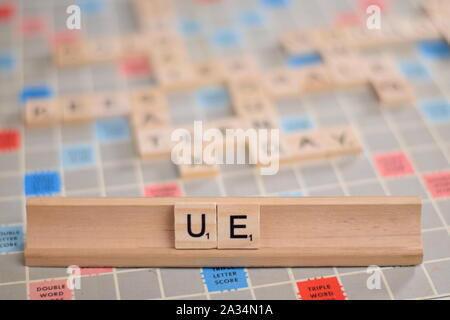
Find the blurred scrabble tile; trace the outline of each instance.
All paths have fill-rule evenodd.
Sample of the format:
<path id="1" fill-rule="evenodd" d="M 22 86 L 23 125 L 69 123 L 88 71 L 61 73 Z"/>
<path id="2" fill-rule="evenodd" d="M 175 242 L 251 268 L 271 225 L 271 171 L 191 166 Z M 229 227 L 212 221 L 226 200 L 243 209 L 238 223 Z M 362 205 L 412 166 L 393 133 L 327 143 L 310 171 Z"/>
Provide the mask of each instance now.
<path id="1" fill-rule="evenodd" d="M 167 109 L 136 109 L 131 112 L 131 120 L 134 128 L 140 129 L 141 128 L 150 128 L 154 127 L 163 126 L 170 124 L 170 117 Z"/>
<path id="2" fill-rule="evenodd" d="M 176 64 L 168 66 L 160 67 L 162 66 L 156 66 L 156 76 L 159 84 L 163 89 L 170 90 L 177 90 L 189 88 L 193 87 L 197 84 L 197 80 L 195 71 L 192 64 Z"/>
<path id="3" fill-rule="evenodd" d="M 261 97 L 266 96 L 265 88 L 261 80 L 261 74 L 253 74 L 248 76 L 244 76 L 240 78 L 232 79 L 227 81 L 228 88 L 233 101 L 238 101 L 242 99 L 246 99 L 250 97 Z"/>
<path id="4" fill-rule="evenodd" d="M 388 78 L 382 79 L 372 80 L 371 83 L 379 99 L 380 105 L 385 106 L 401 105 L 402 104 L 413 103 L 415 99 L 414 89 L 408 80 L 400 76 L 393 76 Z"/>
<path id="5" fill-rule="evenodd" d="M 370 80 L 381 80 L 395 76 L 400 76 L 400 73 L 393 59 L 389 58 L 385 56 L 380 56 L 382 57 L 366 58 L 365 60 L 368 76 Z"/>
<path id="6" fill-rule="evenodd" d="M 325 28 L 319 28 L 313 29 L 309 32 L 313 43 L 319 48 L 325 45 L 328 46 L 342 45 L 347 46 L 348 44 L 348 37 L 346 31 L 345 33 L 345 28 L 337 27 L 331 28 L 327 27 Z"/>
<path id="7" fill-rule="evenodd" d="M 182 64 L 186 64 L 190 63 L 189 56 L 184 47 L 176 48 L 169 47 L 165 48 L 161 48 L 157 50 L 153 49 L 150 55 L 152 64 L 156 67 L 155 68 Z"/>
<path id="8" fill-rule="evenodd" d="M 141 129 L 137 130 L 136 135 L 136 141 L 135 141 L 139 156 L 142 158 L 154 158 L 169 157 L 171 153 L 171 149 L 173 144 L 171 138 L 172 128 L 168 126 L 164 127 L 152 128 Z"/>
<path id="9" fill-rule="evenodd" d="M 142 88 L 132 89 L 129 92 L 129 99 L 131 106 L 133 110 L 139 109 L 150 110 L 159 110 L 168 108 L 168 102 L 166 96 L 160 88 L 154 87 L 140 87 Z"/>
<path id="10" fill-rule="evenodd" d="M 291 134 L 287 134 L 283 136 L 283 140 L 286 145 L 287 151 L 285 157 L 287 162 L 299 162 L 317 160 L 326 158 L 327 153 L 324 139 L 323 135 L 320 130 L 312 130 L 314 131 L 300 132 Z"/>
<path id="11" fill-rule="evenodd" d="M 150 44 L 149 44 L 145 35 L 131 33 L 133 34 L 128 34 L 120 38 L 120 56 L 126 56 L 139 54 L 143 55 L 145 54 L 149 54 L 150 48 Z"/>
<path id="12" fill-rule="evenodd" d="M 313 52 L 316 50 L 316 46 L 314 42 L 313 38 L 311 34 L 303 31 L 291 31 L 282 35 L 280 41 L 281 41 L 281 45 L 284 50 L 287 54 L 292 55 L 305 54 Z"/>
<path id="13" fill-rule="evenodd" d="M 225 80 L 218 66 L 217 62 L 213 61 L 208 61 L 210 62 L 201 63 L 197 65 L 195 65 L 195 71 L 198 84 L 199 85 L 207 85 L 212 84 L 221 83 Z"/>
<path id="14" fill-rule="evenodd" d="M 210 249 L 217 248 L 217 220 L 216 203 L 176 203 L 174 208 L 175 249 Z"/>
<path id="15" fill-rule="evenodd" d="M 298 71 L 299 79 L 300 92 L 306 93 L 313 92 L 317 92 L 331 89 L 335 86 L 335 82 L 332 78 L 330 71 L 323 65 L 318 65 L 316 66 L 312 66 L 301 69 Z"/>
<path id="16" fill-rule="evenodd" d="M 61 110 L 54 99 L 35 99 L 27 101 L 24 114 L 25 121 L 28 126 L 32 126 L 49 125 L 56 124 L 60 122 L 62 118 L 62 114 Z"/>
<path id="17" fill-rule="evenodd" d="M 226 204 L 217 204 L 218 249 L 258 249 L 260 240 L 260 206 L 247 204 L 243 201 L 242 203 Z"/>
<path id="18" fill-rule="evenodd" d="M 281 68 L 279 69 L 271 70 L 265 73 L 263 80 L 269 96 L 274 98 L 278 98 L 287 97 L 295 95 L 299 93 L 299 80 L 298 73 L 292 70 L 285 68 Z"/>
<path id="19" fill-rule="evenodd" d="M 368 83 L 368 74 L 367 69 L 365 64 L 362 60 L 358 58 L 350 59 L 340 58 L 336 58 L 338 59 L 329 60 L 326 65 L 334 82 L 337 87 L 348 87 L 360 85 Z"/>
<path id="20" fill-rule="evenodd" d="M 341 156 L 358 154 L 363 150 L 361 141 L 355 127 L 348 125 L 346 126 L 339 126 L 328 128 L 322 129 L 321 132 L 323 139 L 327 157 L 337 157 Z"/>
<path id="21" fill-rule="evenodd" d="M 62 111 L 63 122 L 80 122 L 92 120 L 96 115 L 95 109 L 93 105 L 93 100 L 91 96 L 85 95 L 79 95 L 73 96 L 62 97 L 56 100 L 59 107 Z"/>
<path id="22" fill-rule="evenodd" d="M 438 39 L 440 38 L 440 34 L 438 29 L 433 23 L 430 19 L 423 17 L 416 17 L 413 19 L 409 18 L 397 19 L 393 22 L 394 26 L 398 29 L 402 36 L 406 41 L 418 41 Z"/>
<path id="23" fill-rule="evenodd" d="M 192 179 L 205 178 L 209 178 L 217 176 L 220 172 L 219 166 L 212 164 L 213 165 L 205 164 L 182 164 L 178 166 L 179 172 L 182 179 Z"/>
<path id="24" fill-rule="evenodd" d="M 272 101 L 268 97 L 262 96 L 249 96 L 247 97 L 242 97 L 233 100 L 233 109 L 238 116 L 246 117 L 255 116 L 268 116 L 276 114 L 276 109 Z"/>
<path id="25" fill-rule="evenodd" d="M 337 43 L 324 43 L 317 47 L 322 58 L 326 62 L 332 62 L 336 59 L 343 59 L 350 60 L 360 58 L 360 55 L 358 51 L 348 45 Z"/>
<path id="26" fill-rule="evenodd" d="M 55 45 L 53 52 L 54 61 L 57 66 L 62 67 L 80 66 L 86 63 L 88 58 L 87 51 L 87 47 L 85 42 L 81 40 L 75 40 L 77 41 L 65 42 L 60 42 Z"/>
<path id="27" fill-rule="evenodd" d="M 279 129 L 279 124 L 278 126 L 279 121 L 277 116 L 274 112 L 274 114 L 254 114 L 250 116 L 245 117 L 244 116 L 242 120 L 248 128 L 259 129 Z"/>
<path id="28" fill-rule="evenodd" d="M 127 96 L 125 93 L 117 92 L 111 92 L 109 93 L 101 93 L 93 95 L 92 99 L 96 117 L 102 118 L 105 117 L 112 117 L 125 115 L 129 114 L 130 110 L 130 104 Z"/>
<path id="29" fill-rule="evenodd" d="M 96 39 L 90 40 L 86 40 L 86 54 L 87 58 L 90 63 L 96 63 L 109 62 L 117 60 L 120 55 L 121 51 L 121 46 L 119 38 L 111 37 L 106 38 Z"/>
<path id="30" fill-rule="evenodd" d="M 220 72 L 224 78 L 229 79 L 234 79 L 246 76 L 251 76 L 260 71 L 259 67 L 253 57 L 246 55 L 233 56 L 235 57 L 224 58 L 218 61 L 218 65 Z"/>

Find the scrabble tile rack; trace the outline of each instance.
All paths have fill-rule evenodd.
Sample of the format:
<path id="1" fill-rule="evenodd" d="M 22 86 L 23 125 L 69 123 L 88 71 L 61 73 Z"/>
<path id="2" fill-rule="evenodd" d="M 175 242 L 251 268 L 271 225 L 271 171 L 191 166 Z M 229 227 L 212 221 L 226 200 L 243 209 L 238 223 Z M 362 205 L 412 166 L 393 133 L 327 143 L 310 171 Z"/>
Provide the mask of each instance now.
<path id="1" fill-rule="evenodd" d="M 407 265 L 419 264 L 422 260 L 421 229 L 421 200 L 416 197 L 392 197 L 276 198 L 242 198 L 224 197 L 217 198 L 29 198 L 27 202 L 27 242 L 25 252 L 25 263 L 29 266 L 62 266 L 75 265 L 91 267 L 170 267 L 243 266 L 251 267 L 326 266 Z M 174 238 L 174 205 L 179 204 L 192 204 L 197 202 L 223 204 L 260 205 L 260 248 L 248 250 L 238 249 L 175 249 Z"/>

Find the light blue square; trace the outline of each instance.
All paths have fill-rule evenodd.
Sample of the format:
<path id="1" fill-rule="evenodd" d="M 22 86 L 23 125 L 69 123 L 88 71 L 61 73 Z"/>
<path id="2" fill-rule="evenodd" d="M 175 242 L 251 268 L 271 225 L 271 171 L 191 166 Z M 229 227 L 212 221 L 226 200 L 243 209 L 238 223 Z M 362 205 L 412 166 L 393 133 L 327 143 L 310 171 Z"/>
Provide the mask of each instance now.
<path id="1" fill-rule="evenodd" d="M 218 85 L 212 85 L 210 86 L 202 87 L 196 92 L 195 96 L 196 102 L 201 108 L 206 109 L 222 109 L 230 107 L 230 101 L 228 91 L 225 87 Z"/>
<path id="2" fill-rule="evenodd" d="M 261 1 L 263 5 L 264 6 L 268 8 L 275 9 L 285 8 L 290 4 L 290 0 L 261 0 Z"/>
<path id="3" fill-rule="evenodd" d="M 265 22 L 265 18 L 260 12 L 251 10 L 247 10 L 239 13 L 238 18 L 239 23 L 243 26 L 246 27 L 251 28 L 258 27 L 262 26 Z"/>
<path id="4" fill-rule="evenodd" d="M 311 119 L 307 116 L 288 116 L 290 117 L 282 118 L 281 121 L 281 127 L 284 132 L 288 133 L 302 131 L 306 131 L 314 128 L 315 126 Z"/>
<path id="5" fill-rule="evenodd" d="M 448 101 L 444 100 L 433 100 L 424 102 L 420 105 L 420 109 L 427 120 L 433 123 L 445 123 L 450 122 L 450 105 Z"/>
<path id="6" fill-rule="evenodd" d="M 0 52 L 0 71 L 10 71 L 14 69 L 15 64 L 15 60 L 14 56 L 10 53 L 4 52 Z"/>
<path id="7" fill-rule="evenodd" d="M 124 118 L 111 118 L 109 119 L 105 119 L 97 121 L 96 126 L 96 135 L 98 140 L 102 142 L 109 142 L 114 141 L 125 140 L 129 138 L 130 134 L 130 130 L 128 120 Z"/>
<path id="8" fill-rule="evenodd" d="M 23 233 L 23 226 L 2 226 L 0 229 L 0 253 L 13 252 L 23 251 L 24 246 Z"/>
<path id="9" fill-rule="evenodd" d="M 404 62 L 400 62 L 400 69 L 404 75 L 408 78 L 413 79 L 429 79 L 430 75 L 428 71 L 425 66 L 423 66 L 420 62 L 414 61 L 402 61 Z"/>
<path id="10" fill-rule="evenodd" d="M 198 21 L 189 19 L 190 20 L 183 20 L 179 22 L 179 26 L 178 27 L 180 31 L 184 36 L 189 37 L 198 35 L 201 31 L 201 26 L 199 22 Z"/>
<path id="11" fill-rule="evenodd" d="M 78 4 L 82 13 L 85 14 L 92 15 L 96 15 L 101 13 L 104 9 L 104 1 L 102 0 L 78 0 Z"/>
<path id="12" fill-rule="evenodd" d="M 219 30 L 212 35 L 212 40 L 215 46 L 219 48 L 226 48 L 235 47 L 239 46 L 240 42 L 240 37 L 238 33 L 233 30 Z"/>
<path id="13" fill-rule="evenodd" d="M 221 291 L 230 290 L 234 290 L 248 287 L 247 279 L 247 275 L 246 271 L 242 268 L 202 268 L 202 274 L 204 282 L 206 285 L 209 292 Z"/>
<path id="14" fill-rule="evenodd" d="M 298 192 L 284 192 L 276 194 L 276 196 L 283 197 L 300 197 L 304 196 L 304 194 L 300 192 L 296 191 Z"/>
<path id="15" fill-rule="evenodd" d="M 61 155 L 63 167 L 69 169 L 88 167 L 95 165 L 95 153 L 94 148 L 90 145 L 87 144 L 83 145 L 75 145 L 65 146 L 62 150 Z"/>

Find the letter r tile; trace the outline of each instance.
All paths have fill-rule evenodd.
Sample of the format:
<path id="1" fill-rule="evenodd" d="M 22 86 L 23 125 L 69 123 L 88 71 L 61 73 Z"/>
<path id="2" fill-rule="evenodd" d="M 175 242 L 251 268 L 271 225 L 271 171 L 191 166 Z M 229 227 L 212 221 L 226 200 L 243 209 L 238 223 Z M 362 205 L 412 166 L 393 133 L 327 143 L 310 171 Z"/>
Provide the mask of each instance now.
<path id="1" fill-rule="evenodd" d="M 175 230 L 175 249 L 208 249 L 217 248 L 217 224 L 216 203 L 176 203 L 174 212 Z"/>
<path id="2" fill-rule="evenodd" d="M 261 206 L 241 203 L 237 204 L 217 204 L 218 226 L 218 249 L 255 249 L 259 248 L 260 230 L 260 207 Z"/>

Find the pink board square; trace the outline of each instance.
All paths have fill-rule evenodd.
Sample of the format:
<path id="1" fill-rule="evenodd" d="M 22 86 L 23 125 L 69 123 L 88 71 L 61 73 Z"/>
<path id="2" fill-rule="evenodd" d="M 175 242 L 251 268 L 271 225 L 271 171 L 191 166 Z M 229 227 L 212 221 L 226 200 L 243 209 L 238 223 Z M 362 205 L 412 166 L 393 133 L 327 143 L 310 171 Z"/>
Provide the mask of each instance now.
<path id="1" fill-rule="evenodd" d="M 437 172 L 439 173 L 428 174 L 424 175 L 423 177 L 426 186 L 433 198 L 450 197 L 450 172 Z"/>
<path id="2" fill-rule="evenodd" d="M 180 187 L 178 183 L 166 183 L 164 184 L 158 184 L 146 186 L 144 190 L 144 193 L 146 197 L 178 197 L 182 196 L 182 193 Z"/>
<path id="3" fill-rule="evenodd" d="M 46 281 L 34 282 L 29 284 L 29 296 L 31 300 L 72 300 L 73 296 L 72 290 L 67 287 L 67 282 L 66 278 L 61 280 L 50 280 Z"/>
<path id="4" fill-rule="evenodd" d="M 390 152 L 392 153 L 379 154 L 374 156 L 374 161 L 377 168 L 379 172 L 382 177 L 389 177 L 402 176 L 409 175 L 414 173 L 410 160 L 407 157 L 403 152 Z"/>

